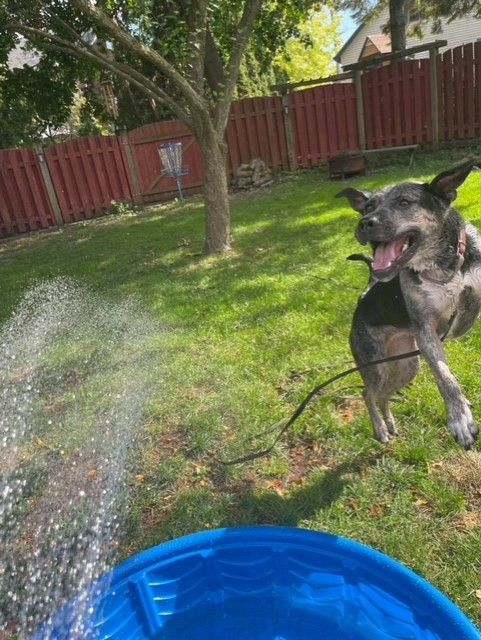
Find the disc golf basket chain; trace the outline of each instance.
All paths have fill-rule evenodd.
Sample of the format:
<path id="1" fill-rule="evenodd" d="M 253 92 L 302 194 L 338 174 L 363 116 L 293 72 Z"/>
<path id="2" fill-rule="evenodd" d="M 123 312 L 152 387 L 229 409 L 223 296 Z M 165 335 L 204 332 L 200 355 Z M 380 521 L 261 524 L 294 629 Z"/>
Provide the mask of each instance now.
<path id="1" fill-rule="evenodd" d="M 161 173 L 165 176 L 175 179 L 179 195 L 179 199 L 183 202 L 184 198 L 182 186 L 181 176 L 188 174 L 188 165 L 182 165 L 182 142 L 171 142 L 163 144 L 159 147 L 159 153 L 162 164 L 164 168 Z"/>

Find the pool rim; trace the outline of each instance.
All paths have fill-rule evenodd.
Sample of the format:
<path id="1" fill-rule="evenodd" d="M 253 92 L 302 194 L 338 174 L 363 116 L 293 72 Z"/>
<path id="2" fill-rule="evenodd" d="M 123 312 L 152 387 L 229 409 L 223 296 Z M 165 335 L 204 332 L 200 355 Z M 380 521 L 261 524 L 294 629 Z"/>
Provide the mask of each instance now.
<path id="1" fill-rule="evenodd" d="M 481 640 L 481 632 L 464 612 L 435 586 L 399 561 L 372 547 L 352 539 L 323 531 L 319 531 L 300 527 L 289 527 L 270 525 L 256 525 L 213 529 L 201 531 L 166 541 L 140 552 L 124 561 L 115 567 L 104 577 L 109 579 L 108 591 L 101 598 L 106 597 L 135 575 L 166 561 L 197 552 L 213 553 L 219 543 L 236 546 L 236 544 L 255 545 L 283 544 L 287 547 L 309 545 L 318 546 L 319 551 L 326 553 L 329 549 L 344 558 L 348 556 L 358 563 L 366 562 L 370 566 L 382 565 L 389 574 L 390 581 L 398 580 L 402 583 L 400 589 L 413 588 L 422 591 L 443 617 L 457 628 L 457 640 Z"/>

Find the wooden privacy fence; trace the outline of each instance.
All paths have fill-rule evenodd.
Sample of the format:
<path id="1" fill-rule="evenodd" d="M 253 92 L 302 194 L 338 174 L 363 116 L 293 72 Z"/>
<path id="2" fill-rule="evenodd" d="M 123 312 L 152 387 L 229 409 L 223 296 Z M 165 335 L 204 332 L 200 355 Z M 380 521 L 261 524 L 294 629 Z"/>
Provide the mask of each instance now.
<path id="1" fill-rule="evenodd" d="M 350 72 L 337 76 L 340 81 L 297 91 L 287 90 L 281 96 L 245 99 L 233 103 L 226 133 L 228 152 L 228 169 L 232 175 L 239 165 L 260 156 L 272 169 L 292 169 L 322 164 L 332 156 L 350 150 L 445 142 L 481 138 L 481 43 L 472 43 L 438 54 L 443 41 L 410 49 L 410 53 L 429 49 L 430 59 L 397 61 L 394 53 L 382 57 L 383 66 L 367 69 L 365 61 L 345 68 Z M 175 182 L 163 175 L 158 150 L 159 144 L 175 140 L 183 143 L 183 161 L 189 170 L 182 183 L 188 192 L 201 190 L 203 182 L 202 152 L 191 132 L 177 120 L 146 125 L 121 136 L 97 136 L 77 139 L 45 148 L 0 150 L 0 237 L 46 228 L 100 215 L 108 210 L 114 202 L 150 203 L 171 197 L 175 192 Z"/>
<path id="2" fill-rule="evenodd" d="M 42 178 L 41 167 L 38 157 L 33 149 L 28 149 L 12 150 L 0 150 L 0 236 L 3 237 L 56 225 L 55 214 L 51 205 L 46 185 Z"/>
<path id="3" fill-rule="evenodd" d="M 481 136 L 481 42 L 475 42 L 446 51 L 439 57 L 437 72 L 438 76 L 440 111 L 440 138 L 445 141 L 471 139 Z"/>
<path id="4" fill-rule="evenodd" d="M 346 150 L 358 148 L 358 132 L 356 118 L 356 102 L 354 88 L 352 83 L 340 83 L 321 86 L 292 93 L 289 97 L 288 107 L 290 112 L 294 136 L 294 166 L 308 167 L 323 163 L 330 157 Z"/>
<path id="5" fill-rule="evenodd" d="M 417 60 L 398 62 L 370 71 L 362 75 L 362 89 L 364 106 L 365 137 L 366 149 L 372 149 L 417 144 L 432 143 L 431 110 L 430 61 L 426 59 Z"/>
<path id="6" fill-rule="evenodd" d="M 76 139 L 47 147 L 43 152 L 55 191 L 58 208 L 65 223 L 78 221 L 106 211 L 111 205 L 111 201 L 129 201 L 133 198 L 129 174 L 126 170 L 125 161 L 120 139 L 114 136 L 97 136 Z M 42 155 L 38 152 L 40 161 Z"/>

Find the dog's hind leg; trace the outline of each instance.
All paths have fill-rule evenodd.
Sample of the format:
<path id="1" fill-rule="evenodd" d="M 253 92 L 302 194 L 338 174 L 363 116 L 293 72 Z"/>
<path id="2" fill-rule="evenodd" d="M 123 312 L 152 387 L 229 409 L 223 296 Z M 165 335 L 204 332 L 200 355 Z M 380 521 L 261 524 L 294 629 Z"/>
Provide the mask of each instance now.
<path id="1" fill-rule="evenodd" d="M 363 395 L 373 427 L 375 439 L 385 443 L 389 440 L 389 429 L 379 405 L 380 396 L 379 392 L 389 368 L 385 364 L 363 367 L 363 364 L 386 357 L 385 346 L 385 332 L 381 329 L 369 327 L 362 323 L 353 322 L 350 339 L 351 349 L 356 363 L 360 368 L 360 373 L 364 383 Z"/>
<path id="2" fill-rule="evenodd" d="M 378 400 L 375 392 L 371 387 L 366 384 L 364 388 L 363 395 L 371 420 L 373 426 L 375 439 L 383 443 L 387 443 L 389 440 L 389 428 L 386 423 L 384 418 L 379 409 L 377 402 Z"/>
<path id="3" fill-rule="evenodd" d="M 388 376 L 385 378 L 384 383 L 380 391 L 379 404 L 382 413 L 389 433 L 394 435 L 398 433 L 393 415 L 390 409 L 390 402 L 393 396 L 409 384 L 414 378 L 418 372 L 420 367 L 419 357 L 414 357 L 398 362 L 390 363 Z M 415 350 L 412 347 L 409 351 Z"/>
<path id="4" fill-rule="evenodd" d="M 390 409 L 390 402 L 393 396 L 409 384 L 414 378 L 418 372 L 420 367 L 420 360 L 418 356 L 388 363 L 385 377 L 379 391 L 379 405 L 387 427 L 390 434 L 397 434 L 397 431 L 394 418 Z M 417 347 L 414 337 L 410 334 L 402 333 L 393 336 L 386 344 L 386 353 L 389 357 L 415 351 Z"/>
<path id="5" fill-rule="evenodd" d="M 368 362 L 416 350 L 415 340 L 409 334 L 389 331 L 364 327 L 354 327 L 351 336 L 351 347 L 357 364 L 361 366 L 360 372 L 365 385 L 363 394 L 373 426 L 375 438 L 384 443 L 389 440 L 389 435 L 397 432 L 394 418 L 389 406 L 392 396 L 410 383 L 419 370 L 419 358 L 415 356 L 407 359 L 366 367 L 361 367 Z"/>

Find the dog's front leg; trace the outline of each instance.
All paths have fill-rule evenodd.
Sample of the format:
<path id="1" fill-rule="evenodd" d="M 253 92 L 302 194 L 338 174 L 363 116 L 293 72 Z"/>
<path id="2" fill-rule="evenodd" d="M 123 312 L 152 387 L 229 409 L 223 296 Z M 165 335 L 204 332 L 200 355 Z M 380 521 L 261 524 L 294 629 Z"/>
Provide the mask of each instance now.
<path id="1" fill-rule="evenodd" d="M 464 396 L 458 383 L 447 364 L 442 343 L 436 332 L 430 327 L 424 327 L 417 332 L 417 342 L 419 348 L 429 365 L 433 373 L 446 407 L 448 425 L 457 442 L 467 450 L 473 445 L 478 433 L 478 427 L 473 418 L 468 401 Z"/>

